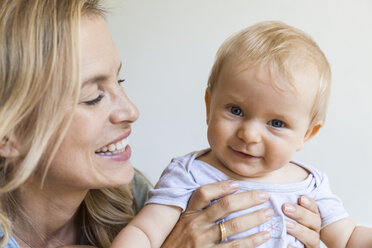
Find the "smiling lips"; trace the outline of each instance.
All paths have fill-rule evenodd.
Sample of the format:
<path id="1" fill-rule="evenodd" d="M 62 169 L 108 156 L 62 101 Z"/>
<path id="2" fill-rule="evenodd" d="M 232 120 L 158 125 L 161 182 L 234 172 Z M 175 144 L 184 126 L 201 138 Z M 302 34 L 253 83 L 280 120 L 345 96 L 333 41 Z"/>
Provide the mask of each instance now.
<path id="1" fill-rule="evenodd" d="M 126 148 L 128 145 L 128 138 L 125 138 L 115 143 L 110 144 L 106 146 L 102 147 L 95 151 L 96 154 L 101 155 L 111 155 L 124 152 Z"/>
<path id="2" fill-rule="evenodd" d="M 231 149 L 234 153 L 241 157 L 242 157 L 246 159 L 259 159 L 263 157 L 257 156 L 255 156 L 242 152 L 232 149 Z"/>

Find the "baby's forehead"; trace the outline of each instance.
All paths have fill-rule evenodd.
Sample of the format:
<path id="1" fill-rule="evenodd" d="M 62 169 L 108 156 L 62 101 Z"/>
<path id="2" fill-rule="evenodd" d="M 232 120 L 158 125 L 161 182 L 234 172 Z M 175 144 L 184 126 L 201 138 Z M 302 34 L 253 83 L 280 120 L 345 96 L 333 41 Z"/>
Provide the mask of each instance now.
<path id="1" fill-rule="evenodd" d="M 318 68 L 314 62 L 301 59 L 295 59 L 286 61 L 282 63 L 278 63 L 275 61 L 255 61 L 247 60 L 243 61 L 239 59 L 233 60 L 229 59 L 225 64 L 223 70 L 230 70 L 230 74 L 234 75 L 238 75 L 248 70 L 254 71 L 258 74 L 265 75 L 268 80 L 265 80 L 269 83 L 276 84 L 282 84 L 283 88 L 287 83 L 290 86 L 294 87 L 303 83 L 312 81 L 314 83 L 318 82 L 320 78 L 320 74 Z"/>
<path id="2" fill-rule="evenodd" d="M 256 79 L 255 81 L 269 86 L 276 90 L 279 93 L 291 93 L 299 97 L 307 97 L 314 98 L 320 86 L 320 77 L 317 68 L 310 63 L 293 63 L 292 66 L 282 67 L 275 64 L 261 63 L 253 64 L 255 63 L 239 63 L 236 61 L 231 61 L 226 63 L 223 70 L 229 77 L 247 77 L 247 80 L 251 80 L 252 77 Z"/>

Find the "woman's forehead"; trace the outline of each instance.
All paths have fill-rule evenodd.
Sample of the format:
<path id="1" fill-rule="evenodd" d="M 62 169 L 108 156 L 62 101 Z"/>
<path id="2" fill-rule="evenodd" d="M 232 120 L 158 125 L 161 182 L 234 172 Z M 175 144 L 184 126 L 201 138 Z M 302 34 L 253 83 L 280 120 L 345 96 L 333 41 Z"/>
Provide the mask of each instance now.
<path id="1" fill-rule="evenodd" d="M 92 79 L 90 78 L 112 75 L 113 73 L 117 74 L 117 71 L 121 64 L 119 55 L 116 47 L 112 39 L 111 34 L 107 25 L 103 18 L 99 16 L 82 17 L 81 26 L 80 46 L 81 48 L 81 78 L 83 83 L 84 82 Z"/>

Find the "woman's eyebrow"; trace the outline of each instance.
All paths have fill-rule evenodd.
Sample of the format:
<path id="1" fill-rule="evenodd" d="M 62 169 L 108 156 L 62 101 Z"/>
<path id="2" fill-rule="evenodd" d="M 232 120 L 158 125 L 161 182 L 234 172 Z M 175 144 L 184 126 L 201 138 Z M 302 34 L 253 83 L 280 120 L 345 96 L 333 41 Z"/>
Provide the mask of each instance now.
<path id="1" fill-rule="evenodd" d="M 82 87 L 86 86 L 85 85 L 94 83 L 103 82 L 108 80 L 109 76 L 105 75 L 106 74 L 102 74 L 100 75 L 96 75 L 91 78 L 89 78 L 82 83 Z M 120 64 L 118 68 L 117 75 L 119 75 L 122 65 L 122 62 L 120 62 Z"/>

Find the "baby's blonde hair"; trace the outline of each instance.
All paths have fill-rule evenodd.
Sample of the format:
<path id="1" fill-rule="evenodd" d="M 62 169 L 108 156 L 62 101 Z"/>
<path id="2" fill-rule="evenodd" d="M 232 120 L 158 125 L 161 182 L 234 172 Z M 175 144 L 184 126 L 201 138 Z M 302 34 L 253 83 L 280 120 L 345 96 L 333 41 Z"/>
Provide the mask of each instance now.
<path id="1" fill-rule="evenodd" d="M 208 89 L 212 93 L 217 83 L 223 67 L 227 62 L 232 62 L 237 65 L 242 69 L 248 69 L 257 66 L 267 66 L 271 75 L 282 75 L 291 83 L 295 69 L 302 65 L 305 66 L 309 65 L 316 69 L 317 77 L 319 84 L 312 109 L 310 126 L 316 122 L 325 120 L 331 85 L 331 70 L 328 62 L 324 54 L 315 42 L 305 33 L 298 29 L 278 21 L 264 21 L 251 26 L 241 31 L 227 39 L 221 46 L 217 52 L 216 59 L 211 71 L 208 82 Z"/>
<path id="2" fill-rule="evenodd" d="M 7 244 L 15 218 L 21 218 L 29 222 L 33 221 L 22 211 L 22 206 L 17 199 L 17 189 L 34 173 L 43 170 L 44 178 L 51 162 L 62 141 L 72 119 L 72 116 L 80 94 L 80 24 L 82 16 L 105 16 L 99 0 L 0 0 L 0 140 L 11 134 L 16 138 L 20 155 L 16 159 L 0 157 L 0 213 L 1 247 Z M 115 236 L 121 229 L 133 217 L 132 204 L 132 198 L 129 186 L 112 189 L 90 190 L 80 208 L 78 216 L 82 225 L 81 233 L 84 239 L 91 245 L 102 247 L 108 247 Z M 38 229 L 36 223 L 30 223 L 36 230 Z M 41 232 L 37 235 L 43 236 Z"/>

